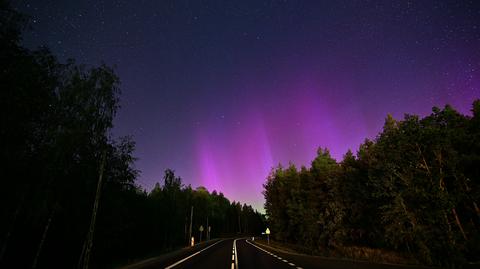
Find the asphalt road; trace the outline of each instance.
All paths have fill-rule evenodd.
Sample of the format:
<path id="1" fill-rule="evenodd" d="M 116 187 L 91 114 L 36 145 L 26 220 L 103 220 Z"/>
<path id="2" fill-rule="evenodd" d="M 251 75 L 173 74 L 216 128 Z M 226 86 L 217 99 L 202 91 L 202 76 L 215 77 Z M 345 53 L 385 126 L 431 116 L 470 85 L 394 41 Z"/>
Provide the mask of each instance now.
<path id="1" fill-rule="evenodd" d="M 125 267 L 123 269 L 149 269 L 164 268 L 169 269 L 192 268 L 204 268 L 213 269 L 217 268 L 226 269 L 268 268 L 283 269 L 319 268 L 326 269 L 341 269 L 345 268 L 362 269 L 408 269 L 427 268 L 418 266 L 404 266 L 383 264 L 335 259 L 324 258 L 312 256 L 287 253 L 276 250 L 267 246 L 255 243 L 248 239 L 223 239 L 192 249 L 185 250 L 175 255 L 171 255 L 167 258 L 154 259 L 148 262 L 143 262 Z"/>
<path id="2" fill-rule="evenodd" d="M 248 240 L 237 240 L 238 268 L 269 268 L 282 269 L 303 268 L 282 257 L 282 255 L 277 254 L 271 251 L 258 246 Z"/>

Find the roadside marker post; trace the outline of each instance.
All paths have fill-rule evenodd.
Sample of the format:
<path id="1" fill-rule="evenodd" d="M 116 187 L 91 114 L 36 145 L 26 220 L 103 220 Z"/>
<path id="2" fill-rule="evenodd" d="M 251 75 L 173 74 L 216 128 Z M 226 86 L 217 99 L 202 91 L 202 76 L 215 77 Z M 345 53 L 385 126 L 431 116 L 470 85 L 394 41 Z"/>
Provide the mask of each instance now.
<path id="1" fill-rule="evenodd" d="M 164 268 L 167 269 L 171 269 L 182 263 L 191 258 L 212 247 L 226 240 L 224 239 L 216 242 L 198 251 L 193 254 L 166 267 Z"/>
<path id="2" fill-rule="evenodd" d="M 265 233 L 267 236 L 267 242 L 269 246 L 269 239 L 270 231 L 268 227 L 267 228 L 265 232 Z"/>

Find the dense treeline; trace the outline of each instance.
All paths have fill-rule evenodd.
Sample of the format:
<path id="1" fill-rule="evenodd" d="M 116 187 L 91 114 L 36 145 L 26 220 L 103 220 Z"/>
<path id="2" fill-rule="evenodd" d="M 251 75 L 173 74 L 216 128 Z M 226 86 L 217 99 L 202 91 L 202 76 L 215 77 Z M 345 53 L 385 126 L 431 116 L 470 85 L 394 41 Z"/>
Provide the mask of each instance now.
<path id="1" fill-rule="evenodd" d="M 332 253 L 337 249 L 347 246 L 357 246 L 393 250 L 409 254 L 424 264 L 451 266 L 478 259 L 480 255 L 480 99 L 473 103 L 472 116 L 462 115 L 448 105 L 441 109 L 434 107 L 432 114 L 424 118 L 408 114 L 400 122 L 388 116 L 382 131 L 373 141 L 365 140 L 355 155 L 350 151 L 345 154 L 343 160 L 339 163 L 331 157 L 327 149 L 320 149 L 310 168 L 302 167 L 298 169 L 292 165 L 273 169 L 264 186 L 265 206 L 272 233 L 277 240 L 306 246 L 318 253 Z"/>
<path id="2" fill-rule="evenodd" d="M 164 186 L 160 187 L 158 183 L 148 196 L 151 201 L 153 209 L 157 214 L 150 216 L 148 220 L 157 223 L 154 228 L 158 230 L 158 238 L 153 240 L 155 242 L 162 242 L 168 248 L 188 241 L 190 215 L 193 205 L 193 226 L 192 235 L 197 243 L 202 235 L 203 241 L 207 235 L 207 223 L 211 228 L 210 237 L 224 237 L 239 234 L 259 234 L 264 228 L 264 221 L 263 216 L 256 211 L 250 206 L 242 205 L 238 202 L 234 202 L 230 203 L 228 199 L 224 197 L 222 193 L 218 193 L 214 190 L 211 194 L 203 187 L 199 187 L 194 190 L 189 186 L 182 187 L 180 178 L 176 177 L 171 170 L 167 170 L 164 177 L 165 181 Z M 204 226 L 205 231 L 200 236 L 199 227 Z M 165 220 L 165 216 L 169 217 Z"/>
<path id="3" fill-rule="evenodd" d="M 86 241 L 92 217 L 95 197 L 99 198 L 90 262 L 90 267 L 105 268 L 127 260 L 187 245 L 190 210 L 194 207 L 192 232 L 198 242 L 200 238 L 199 225 L 212 226 L 210 238 L 239 234 L 257 233 L 263 229 L 263 220 L 261 215 L 248 206 L 230 202 L 222 194 L 212 193 L 201 187 L 194 190 L 189 186 L 185 187 L 170 169 L 165 172 L 163 186 L 157 185 L 149 194 L 134 183 L 139 173 L 134 167 L 134 141 L 128 137 L 116 139 L 111 137 L 110 132 L 119 101 L 119 80 L 112 69 L 104 65 L 93 68 L 82 67 L 71 60 L 62 65 L 45 47 L 34 51 L 23 48 L 20 44 L 22 31 L 28 19 L 13 10 L 2 0 L 0 6 L 0 165 L 2 183 L 0 190 L 0 268 L 71 268 L 82 267 L 88 250 Z M 104 178 L 100 190 L 100 196 L 95 196 L 100 176 Z M 203 239 L 207 236 L 204 230 Z"/>

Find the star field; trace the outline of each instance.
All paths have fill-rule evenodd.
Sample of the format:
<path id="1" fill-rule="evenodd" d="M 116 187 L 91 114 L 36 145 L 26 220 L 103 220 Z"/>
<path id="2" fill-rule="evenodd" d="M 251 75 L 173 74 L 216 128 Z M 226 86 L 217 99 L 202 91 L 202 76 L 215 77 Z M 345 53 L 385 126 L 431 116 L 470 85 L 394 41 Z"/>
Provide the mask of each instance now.
<path id="1" fill-rule="evenodd" d="M 432 106 L 442 106 L 449 103 L 463 113 L 468 113 L 473 100 L 480 97 L 480 5 L 478 1 L 200 1 L 32 1 L 17 2 L 16 7 L 30 16 L 30 27 L 24 38 L 24 44 L 32 49 L 45 44 L 62 60 L 72 58 L 87 65 L 103 63 L 114 66 L 122 82 L 121 106 L 113 132 L 115 136 L 132 134 L 137 142 L 137 168 L 143 172 L 138 182 L 148 190 L 161 178 L 164 169 L 171 168 L 184 178 L 184 183 L 220 190 L 233 200 L 241 200 L 262 208 L 262 184 L 271 167 L 279 163 L 307 164 L 314 158 L 317 146 L 328 147 L 338 160 L 349 149 L 355 150 L 365 138 L 373 138 L 380 130 L 387 112 L 400 119 L 404 113 L 427 115 Z"/>

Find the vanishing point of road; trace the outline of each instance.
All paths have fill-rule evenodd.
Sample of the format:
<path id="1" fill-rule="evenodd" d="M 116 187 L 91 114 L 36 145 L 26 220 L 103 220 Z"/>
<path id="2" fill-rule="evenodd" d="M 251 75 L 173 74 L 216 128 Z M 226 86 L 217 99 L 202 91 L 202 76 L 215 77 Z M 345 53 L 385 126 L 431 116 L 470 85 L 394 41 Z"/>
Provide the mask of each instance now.
<path id="1" fill-rule="evenodd" d="M 357 261 L 325 258 L 284 252 L 257 243 L 249 238 L 243 238 L 239 239 L 222 239 L 210 244 L 206 244 L 190 251 L 183 252 L 160 259 L 150 259 L 124 268 L 126 269 L 158 269 L 163 268 L 168 269 L 197 268 L 214 269 L 212 268 L 229 269 L 267 268 L 284 269 L 300 269 L 304 268 L 341 269 L 347 268 L 362 269 L 410 269 L 427 268 L 419 266 L 405 266 L 389 264 L 378 264 L 374 263 Z"/>

